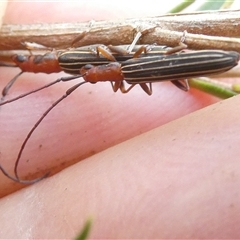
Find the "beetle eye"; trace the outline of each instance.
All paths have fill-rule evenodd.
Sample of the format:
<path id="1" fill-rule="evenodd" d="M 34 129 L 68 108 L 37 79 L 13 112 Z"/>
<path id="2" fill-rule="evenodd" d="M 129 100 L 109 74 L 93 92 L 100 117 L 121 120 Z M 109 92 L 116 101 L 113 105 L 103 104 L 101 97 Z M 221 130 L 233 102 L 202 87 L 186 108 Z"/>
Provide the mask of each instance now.
<path id="1" fill-rule="evenodd" d="M 94 66 L 90 64 L 86 64 L 84 67 L 85 70 L 88 70 L 92 68 L 93 66 L 94 68 Z"/>
<path id="2" fill-rule="evenodd" d="M 16 61 L 20 62 L 24 62 L 27 61 L 27 57 L 24 55 L 16 55 L 16 59 L 15 57 Z"/>

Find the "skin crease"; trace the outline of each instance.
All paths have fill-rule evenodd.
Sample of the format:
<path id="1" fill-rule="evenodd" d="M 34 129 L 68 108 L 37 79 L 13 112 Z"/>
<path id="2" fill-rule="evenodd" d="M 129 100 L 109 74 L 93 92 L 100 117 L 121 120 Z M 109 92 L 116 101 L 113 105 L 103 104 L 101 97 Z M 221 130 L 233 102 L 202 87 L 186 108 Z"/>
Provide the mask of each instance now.
<path id="1" fill-rule="evenodd" d="M 239 190 L 239 160 L 239 96 L 219 102 L 215 98 L 193 90 L 187 93 L 181 91 L 169 83 L 157 83 L 153 85 L 153 94 L 150 98 L 137 86 L 129 94 L 113 93 L 108 82 L 94 85 L 85 84 L 53 111 L 34 134 L 26 148 L 20 168 L 20 174 L 23 178 L 34 172 L 40 176 L 48 170 L 55 171 L 64 170 L 38 183 L 24 189 L 18 190 L 22 185 L 16 184 L 0 175 L 0 191 L 2 196 L 14 191 L 0 200 L 0 238 L 52 238 L 71 239 L 77 234 L 89 216 L 94 220 L 90 238 L 128 238 L 239 238 L 240 201 Z M 65 92 L 73 83 L 66 83 L 53 87 L 1 108 L 0 131 L 1 153 L 0 157 L 1 163 L 8 171 L 12 171 L 14 162 L 20 146 L 30 128 L 48 106 Z M 57 3 L 56 11 L 46 3 L 38 3 L 37 7 L 30 3 L 9 3 L 4 21 L 5 23 L 71 21 L 83 21 L 100 18 L 101 11 L 93 7 L 88 16 L 71 15 L 63 17 L 48 12 L 64 11 L 68 3 Z M 13 97 L 64 75 L 24 74 L 8 95 Z M 1 69 L 0 89 L 19 71 L 15 69 Z M 73 11 L 84 12 L 84 2 L 72 6 Z M 111 15 L 114 10 L 106 6 L 103 16 L 118 17 Z M 129 16 L 131 8 L 127 8 L 126 13 L 120 11 L 121 17 Z M 22 12 L 28 9 L 27 14 L 17 18 L 17 11 Z M 85 159 L 69 167 L 71 163 Z"/>

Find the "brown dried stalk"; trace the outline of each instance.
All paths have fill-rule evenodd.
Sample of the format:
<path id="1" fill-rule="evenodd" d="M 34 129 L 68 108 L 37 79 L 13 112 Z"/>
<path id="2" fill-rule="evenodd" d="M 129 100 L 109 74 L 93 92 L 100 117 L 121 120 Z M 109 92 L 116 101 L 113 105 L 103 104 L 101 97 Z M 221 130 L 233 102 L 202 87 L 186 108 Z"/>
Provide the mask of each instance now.
<path id="1" fill-rule="evenodd" d="M 83 37 L 77 42 L 75 46 L 81 46 L 99 43 L 108 45 L 109 44 L 115 45 L 126 44 L 131 44 L 135 34 L 140 30 L 150 29 L 147 33 L 143 35 L 139 42 L 142 44 L 149 44 L 156 43 L 162 45 L 176 46 L 183 34 L 184 29 L 188 31 L 185 41 L 191 49 L 208 49 L 212 48 L 217 49 L 240 51 L 240 40 L 233 38 L 239 36 L 240 30 L 240 10 L 227 10 L 225 11 L 216 11 L 200 12 L 180 14 L 171 14 L 155 17 L 136 19 L 126 19 L 110 21 L 102 21 L 82 23 L 65 23 L 45 24 L 19 25 L 3 25 L 0 34 L 0 50 L 25 49 L 21 42 L 35 42 L 50 47 L 58 49 L 70 47 L 73 40 L 80 35 Z"/>

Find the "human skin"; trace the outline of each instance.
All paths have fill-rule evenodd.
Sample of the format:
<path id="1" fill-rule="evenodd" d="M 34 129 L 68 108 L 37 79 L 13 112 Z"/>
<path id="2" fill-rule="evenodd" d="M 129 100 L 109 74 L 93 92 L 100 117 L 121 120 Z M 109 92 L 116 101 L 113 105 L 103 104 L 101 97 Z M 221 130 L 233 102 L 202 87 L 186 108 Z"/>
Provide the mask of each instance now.
<path id="1" fill-rule="evenodd" d="M 52 173 L 56 171 L 62 171 L 38 183 L 17 191 L 21 185 L 13 183 L 1 174 L 0 191 L 2 196 L 10 192 L 15 192 L 0 199 L 0 238 L 73 238 L 90 215 L 93 220 L 91 238 L 240 238 L 239 223 L 239 146 L 239 97 L 219 102 L 215 98 L 193 90 L 187 93 L 181 91 L 169 83 L 153 84 L 153 94 L 150 98 L 141 89 L 136 87 L 127 94 L 113 93 L 108 82 L 94 85 L 86 84 L 55 109 L 42 124 L 33 136 L 24 153 L 20 168 L 22 178 L 35 171 L 38 176 L 50 169 Z M 22 100 L 2 107 L 0 111 L 1 117 L 0 123 L 1 163 L 10 173 L 20 145 L 30 128 L 46 108 L 73 84 L 62 84 Z M 76 7 L 72 4 L 72 12 L 83 12 L 90 15 L 77 16 L 66 10 L 67 3 L 58 3 L 55 9 L 40 3 L 37 7 L 30 3 L 11 3 L 8 7 L 4 22 L 9 23 L 26 23 L 35 20 L 45 22 L 100 19 L 102 12 L 95 8 L 90 11 L 85 11 L 79 2 Z M 24 74 L 11 91 L 11 96 L 20 94 L 64 75 L 43 75 Z M 19 71 L 1 68 L 1 88 Z M 114 18 L 112 8 L 105 8 L 104 17 Z M 121 17 L 129 16 L 131 9 L 126 8 Z M 17 12 L 24 12 L 28 9 L 27 13 L 17 18 Z M 61 12 L 61 8 L 65 15 L 53 14 Z M 80 161 L 70 167 L 69 164 Z M 40 7 L 47 10 L 41 12 Z"/>

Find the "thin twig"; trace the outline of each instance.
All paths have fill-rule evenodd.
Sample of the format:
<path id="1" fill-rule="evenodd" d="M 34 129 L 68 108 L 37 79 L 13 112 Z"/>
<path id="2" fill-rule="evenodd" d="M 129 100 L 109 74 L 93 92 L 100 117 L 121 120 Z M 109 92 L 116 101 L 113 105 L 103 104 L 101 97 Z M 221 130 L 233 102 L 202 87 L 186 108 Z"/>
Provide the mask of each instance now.
<path id="1" fill-rule="evenodd" d="M 58 49 L 69 47 L 75 38 L 82 34 L 82 38 L 76 43 L 76 46 L 81 46 L 99 43 L 108 45 L 109 44 L 115 45 L 126 44 L 130 44 L 132 41 L 136 32 L 146 29 L 150 29 L 150 31 L 143 35 L 140 44 L 149 44 L 156 43 L 161 45 L 165 44 L 170 46 L 174 46 L 179 42 L 179 38 L 185 29 L 189 33 L 186 37 L 186 43 L 193 49 L 203 49 L 210 48 L 240 51 L 240 40 L 233 38 L 239 36 L 240 28 L 240 10 L 226 10 L 222 11 L 216 11 L 200 12 L 180 14 L 169 14 L 156 17 L 137 19 L 126 19 L 111 21 L 102 21 L 79 23 L 31 24 L 33 25 L 3 25 L 0 34 L 0 50 L 25 49 L 21 42 L 35 42 L 40 44 Z"/>

